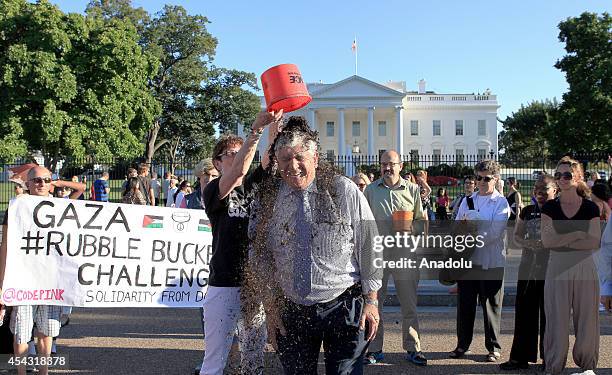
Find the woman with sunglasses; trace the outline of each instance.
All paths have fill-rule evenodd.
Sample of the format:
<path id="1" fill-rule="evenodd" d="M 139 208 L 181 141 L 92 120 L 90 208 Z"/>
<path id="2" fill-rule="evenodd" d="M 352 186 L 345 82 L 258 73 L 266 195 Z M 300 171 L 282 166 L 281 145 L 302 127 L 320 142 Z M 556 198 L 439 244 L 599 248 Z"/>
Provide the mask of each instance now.
<path id="1" fill-rule="evenodd" d="M 593 257 L 595 250 L 599 248 L 601 231 L 598 207 L 588 199 L 590 191 L 583 179 L 584 173 L 580 163 L 569 157 L 563 157 L 559 162 L 554 176 L 559 188 L 560 193 L 557 199 L 547 202 L 542 208 L 542 243 L 544 248 L 550 249 L 550 256 L 545 280 L 544 301 L 546 320 L 544 343 L 544 352 L 546 372 L 552 374 L 562 374 L 566 364 L 569 342 L 569 321 L 573 320 L 576 339 L 573 350 L 573 361 L 588 375 L 596 368 L 599 354 L 599 282 Z"/>
<path id="2" fill-rule="evenodd" d="M 509 360 L 499 366 L 503 370 L 510 371 L 529 368 L 529 362 L 538 362 L 538 334 L 539 342 L 540 357 L 544 359 L 543 341 L 545 329 L 544 292 L 544 279 L 548 261 L 548 252 L 542 249 L 541 232 L 541 209 L 546 202 L 554 199 L 557 189 L 552 175 L 543 175 L 536 181 L 533 191 L 536 200 L 536 204 L 529 205 L 520 211 L 514 230 L 514 242 L 523 248 L 519 270 L 519 277 L 515 305 L 515 317 L 514 336 Z"/>
<path id="3" fill-rule="evenodd" d="M 485 346 L 488 351 L 486 361 L 495 362 L 501 357 L 501 347 L 499 341 L 502 303 L 503 297 L 503 281 L 505 261 L 503 235 L 509 215 L 509 206 L 505 198 L 495 187 L 499 179 L 500 167 L 495 160 L 484 160 L 475 165 L 477 191 L 462 201 L 456 217 L 456 221 L 465 221 L 464 225 L 477 228 L 472 235 L 482 237 L 482 245 L 476 247 L 471 256 L 472 268 L 466 270 L 457 282 L 458 288 L 457 321 L 457 346 L 450 354 L 450 358 L 460 358 L 469 353 L 469 348 L 472 342 L 477 303 L 481 305 L 484 315 Z"/>
<path id="4" fill-rule="evenodd" d="M 363 193 L 366 187 L 371 183 L 368 177 L 363 173 L 358 173 L 358 174 L 352 177 L 352 181 L 358 186 L 359 190 Z"/>
<path id="5" fill-rule="evenodd" d="M 177 191 L 174 193 L 173 197 L 174 203 L 174 207 L 181 207 L 181 204 L 183 200 L 186 195 L 191 194 L 191 185 L 188 180 L 183 180 L 180 184 Z"/>

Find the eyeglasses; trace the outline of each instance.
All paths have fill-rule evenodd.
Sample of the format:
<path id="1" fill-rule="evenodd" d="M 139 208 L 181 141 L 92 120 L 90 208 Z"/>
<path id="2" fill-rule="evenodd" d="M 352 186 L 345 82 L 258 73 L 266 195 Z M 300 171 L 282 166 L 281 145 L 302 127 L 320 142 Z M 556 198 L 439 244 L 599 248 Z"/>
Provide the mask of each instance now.
<path id="1" fill-rule="evenodd" d="M 385 168 L 389 166 L 391 167 L 398 166 L 402 163 L 396 162 L 382 162 L 381 165 L 384 169 Z"/>
<path id="2" fill-rule="evenodd" d="M 360 183 L 356 185 L 361 188 L 363 187 L 366 187 L 366 184 L 364 183 Z"/>
<path id="3" fill-rule="evenodd" d="M 217 157 L 218 158 L 220 158 L 224 156 L 233 157 L 238 153 L 238 151 L 232 150 L 231 151 L 227 151 L 219 154 Z"/>
<path id="4" fill-rule="evenodd" d="M 568 181 L 573 179 L 573 174 L 570 172 L 566 172 L 560 173 L 562 172 L 556 172 L 554 175 L 554 179 L 557 180 L 562 180 L 560 179 L 567 180 L 569 180 Z"/>
<path id="5" fill-rule="evenodd" d="M 494 176 L 479 176 L 481 175 L 476 176 L 476 178 L 477 181 L 481 181 L 483 180 L 488 183 L 494 179 Z"/>
<path id="6" fill-rule="evenodd" d="M 46 178 L 41 177 L 38 177 L 28 180 L 36 184 L 50 184 L 52 180 L 50 177 L 44 177 Z"/>

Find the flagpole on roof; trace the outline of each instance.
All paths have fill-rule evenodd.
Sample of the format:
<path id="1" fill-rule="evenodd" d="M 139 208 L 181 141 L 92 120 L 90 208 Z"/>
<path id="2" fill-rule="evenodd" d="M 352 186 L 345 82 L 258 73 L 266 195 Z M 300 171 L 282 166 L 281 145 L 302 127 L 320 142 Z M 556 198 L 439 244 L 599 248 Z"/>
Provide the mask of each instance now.
<path id="1" fill-rule="evenodd" d="M 358 50 L 357 52 L 358 47 L 357 46 L 356 35 L 354 36 L 354 40 L 353 47 L 354 45 L 355 62 L 355 75 L 357 75 L 357 56 Z"/>

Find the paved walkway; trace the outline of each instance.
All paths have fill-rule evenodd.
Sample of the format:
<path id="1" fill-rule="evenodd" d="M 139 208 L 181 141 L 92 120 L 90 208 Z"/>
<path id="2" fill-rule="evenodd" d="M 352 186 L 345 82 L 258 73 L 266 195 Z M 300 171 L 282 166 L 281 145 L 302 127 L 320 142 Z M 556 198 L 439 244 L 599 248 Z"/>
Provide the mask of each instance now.
<path id="1" fill-rule="evenodd" d="M 61 336 L 58 340 L 59 352 L 69 356 L 71 370 L 56 370 L 51 373 L 88 374 L 190 374 L 194 365 L 201 360 L 203 342 L 201 338 L 198 310 L 190 309 L 75 309 L 69 325 L 63 329 Z M 476 326 L 476 332 L 472 349 L 475 354 L 461 360 L 452 360 L 447 357 L 447 352 L 453 349 L 455 344 L 455 309 L 447 307 L 432 307 L 420 309 L 423 348 L 430 360 L 427 368 L 417 368 L 405 362 L 401 344 L 401 329 L 399 307 L 387 307 L 384 314 L 386 333 L 385 350 L 387 354 L 385 363 L 366 367 L 366 374 L 490 374 L 499 372 L 497 365 L 484 362 L 484 340 L 480 312 Z M 612 374 L 612 315 L 601 315 L 601 333 L 600 368 L 596 374 Z M 507 358 L 512 339 L 514 314 L 512 309 L 506 309 L 503 314 L 501 342 L 503 357 Z M 269 352 L 267 374 L 281 374 L 274 354 Z M 578 371 L 571 361 L 571 351 L 567 365 L 571 367 L 566 374 Z M 535 373 L 535 368 L 531 371 L 516 372 L 507 374 L 524 374 Z M 318 373 L 324 374 L 322 365 Z"/>

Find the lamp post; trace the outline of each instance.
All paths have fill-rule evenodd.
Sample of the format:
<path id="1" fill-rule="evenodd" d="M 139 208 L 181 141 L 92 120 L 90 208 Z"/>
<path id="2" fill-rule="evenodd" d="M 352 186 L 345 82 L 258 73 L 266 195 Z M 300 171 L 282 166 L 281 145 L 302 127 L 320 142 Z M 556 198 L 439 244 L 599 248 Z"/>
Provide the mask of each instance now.
<path id="1" fill-rule="evenodd" d="M 352 155 L 354 168 L 354 172 L 356 175 L 357 171 L 357 161 L 355 157 L 355 156 L 360 154 L 361 153 L 360 148 L 356 140 L 355 140 L 353 145 L 352 148 Z"/>

